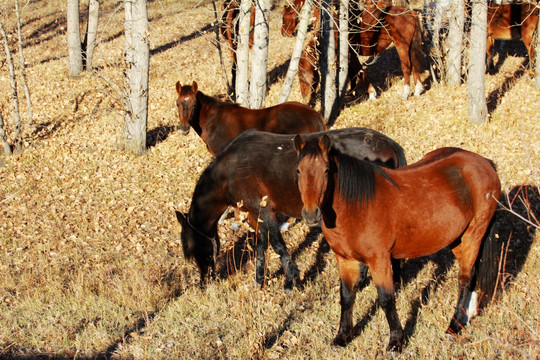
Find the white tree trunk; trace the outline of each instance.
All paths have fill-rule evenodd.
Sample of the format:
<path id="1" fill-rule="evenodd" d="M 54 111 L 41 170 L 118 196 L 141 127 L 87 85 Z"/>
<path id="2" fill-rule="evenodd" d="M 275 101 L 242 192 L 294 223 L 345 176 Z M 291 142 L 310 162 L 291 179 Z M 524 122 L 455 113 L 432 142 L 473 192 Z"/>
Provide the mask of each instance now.
<path id="1" fill-rule="evenodd" d="M 469 121 L 473 123 L 482 123 L 487 122 L 488 118 L 485 91 L 485 79 L 486 63 L 485 58 L 486 54 L 487 18 L 487 0 L 472 0 L 471 35 L 469 54 L 469 65 L 467 85 L 468 93 L 468 107 Z"/>
<path id="2" fill-rule="evenodd" d="M 82 55 L 80 33 L 79 6 L 79 0 L 67 0 L 67 34 L 68 48 L 69 70 L 69 76 L 79 76 L 83 69 L 82 60 Z"/>
<path id="3" fill-rule="evenodd" d="M 287 101 L 291 91 L 294 79 L 298 71 L 299 63 L 304 47 L 305 40 L 309 23 L 310 14 L 313 7 L 313 0 L 306 0 L 299 15 L 299 22 L 297 30 L 297 36 L 286 76 L 283 84 L 281 90 L 278 102 L 281 103 Z"/>
<path id="4" fill-rule="evenodd" d="M 2 23 L 0 19 L 0 32 L 2 36 L 6 58 L 7 64 L 9 69 L 11 89 L 12 93 L 13 115 L 13 136 L 16 153 L 22 151 L 21 134 L 21 128 L 20 117 L 19 104 L 17 90 L 17 84 L 15 74 L 13 61 L 10 50 L 8 41 L 7 36 Z"/>
<path id="5" fill-rule="evenodd" d="M 349 43 L 348 39 L 349 35 L 348 27 L 349 19 L 349 0 L 340 0 L 339 19 L 339 58 L 338 93 L 337 95 L 340 103 L 343 99 L 345 94 L 348 81 L 348 69 Z"/>
<path id="6" fill-rule="evenodd" d="M 18 4 L 18 0 L 15 1 L 16 8 L 17 22 L 17 26 L 18 42 L 21 71 L 26 100 L 27 100 L 27 107 L 28 121 L 30 125 L 33 125 L 33 116 L 32 103 L 29 89 L 26 74 L 26 68 L 25 59 L 23 53 L 21 29 L 20 13 Z"/>
<path id="7" fill-rule="evenodd" d="M 13 154 L 12 153 L 11 147 L 7 141 L 4 129 L 4 124 L 2 115 L 0 112 L 0 141 L 2 144 L 4 151 L 5 154 L 9 155 Z"/>
<path id="8" fill-rule="evenodd" d="M 237 64 L 236 67 L 236 84 L 232 84 L 235 88 L 236 102 L 243 106 L 248 107 L 249 105 L 249 44 L 250 24 L 252 1 L 250 0 L 241 0 L 239 16 L 239 28 L 237 36 L 238 40 L 236 59 Z"/>
<path id="9" fill-rule="evenodd" d="M 97 30 L 98 26 L 99 12 L 99 0 L 90 0 L 89 5 L 89 10 L 87 32 L 86 55 L 86 59 L 85 63 L 87 71 L 92 69 L 92 64 L 93 54 L 96 44 Z"/>
<path id="10" fill-rule="evenodd" d="M 465 0 L 454 0 L 451 6 L 451 12 L 449 24 L 449 30 L 447 39 L 448 53 L 446 63 L 446 78 L 448 84 L 457 86 L 461 84 L 461 74 L 462 60 L 463 42 L 465 11 Z"/>
<path id="11" fill-rule="evenodd" d="M 323 0 L 322 13 L 321 12 L 322 28 L 322 35 L 321 39 L 322 45 L 322 51 L 320 59 L 321 73 L 321 109 L 324 117 L 327 122 L 332 120 L 333 112 L 337 96 L 336 91 L 336 78 L 335 57 L 335 42 L 333 20 L 333 8 L 331 0 Z"/>
<path id="12" fill-rule="evenodd" d="M 533 45 L 536 51 L 535 60 L 534 72 L 535 72 L 534 82 L 534 86 L 538 89 L 540 90 L 540 33 L 539 35 L 540 29 L 540 16 L 538 16 L 538 24 L 536 24 L 536 41 Z M 531 62 L 534 59 L 530 59 Z"/>
<path id="13" fill-rule="evenodd" d="M 128 93 L 125 98 L 126 104 L 125 127 L 124 136 L 125 134 L 124 144 L 126 150 L 135 154 L 142 154 L 146 148 L 146 138 L 148 107 L 148 91 L 149 57 L 148 23 L 147 8 L 146 0 L 126 0 L 125 5 L 125 60 L 126 64 L 125 77 L 126 88 Z"/>
<path id="14" fill-rule="evenodd" d="M 256 0 L 256 11 L 254 29 L 253 58 L 251 69 L 250 96 L 250 108 L 261 108 L 264 104 L 266 92 L 266 84 L 268 56 L 269 32 L 269 18 L 270 0 Z"/>

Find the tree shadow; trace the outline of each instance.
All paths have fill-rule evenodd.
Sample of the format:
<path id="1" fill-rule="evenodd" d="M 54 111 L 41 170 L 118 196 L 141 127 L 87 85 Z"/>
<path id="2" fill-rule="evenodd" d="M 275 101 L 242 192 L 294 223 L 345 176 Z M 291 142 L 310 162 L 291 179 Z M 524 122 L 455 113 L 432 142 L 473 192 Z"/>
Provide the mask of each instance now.
<path id="1" fill-rule="evenodd" d="M 200 29 L 195 31 L 188 35 L 183 36 L 178 39 L 159 46 L 155 48 L 150 50 L 150 55 L 152 56 L 166 51 L 176 46 L 185 42 L 190 41 L 201 36 L 205 35 L 210 30 L 214 31 L 216 26 L 217 25 L 207 24 Z"/>
<path id="2" fill-rule="evenodd" d="M 488 95 L 487 100 L 487 106 L 488 114 L 492 114 L 496 109 L 500 102 L 503 96 L 509 91 L 510 91 L 517 81 L 525 74 L 524 67 L 520 68 L 522 69 L 517 70 L 513 75 L 507 76 L 499 88 L 494 90 Z"/>

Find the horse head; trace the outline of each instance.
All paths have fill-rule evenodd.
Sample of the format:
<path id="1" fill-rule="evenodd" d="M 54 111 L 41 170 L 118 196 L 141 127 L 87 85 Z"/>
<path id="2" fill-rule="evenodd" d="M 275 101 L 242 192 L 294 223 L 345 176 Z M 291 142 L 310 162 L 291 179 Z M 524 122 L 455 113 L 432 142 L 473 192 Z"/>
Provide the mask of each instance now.
<path id="1" fill-rule="evenodd" d="M 283 21 L 281 29 L 282 36 L 287 37 L 293 37 L 294 33 L 299 22 L 299 14 L 300 10 L 303 5 L 305 0 L 296 0 L 293 5 L 287 4 L 284 6 L 283 17 L 282 19 Z"/>
<path id="2" fill-rule="evenodd" d="M 179 120 L 179 126 L 183 134 L 186 135 L 189 133 L 191 123 L 198 103 L 197 100 L 198 84 L 193 80 L 192 86 L 188 85 L 182 86 L 179 81 L 176 84 L 176 88 L 178 96 L 176 100 L 176 104 L 178 112 Z"/>
<path id="3" fill-rule="evenodd" d="M 317 226 L 322 216 L 321 207 L 325 196 L 329 181 L 330 171 L 330 161 L 329 152 L 331 145 L 331 141 L 327 134 L 318 139 L 316 138 L 306 141 L 298 134 L 294 139 L 294 144 L 298 157 L 296 166 L 297 178 L 297 183 L 303 204 L 302 215 L 308 226 Z"/>
<path id="4" fill-rule="evenodd" d="M 215 274 L 216 258 L 219 251 L 219 241 L 214 237 L 210 237 L 206 235 L 192 225 L 189 220 L 189 214 L 184 214 L 176 210 L 177 219 L 182 227 L 181 238 L 183 252 L 186 259 L 194 258 L 200 271 L 201 281 L 202 286 L 206 283 L 207 274 L 214 278 Z"/>

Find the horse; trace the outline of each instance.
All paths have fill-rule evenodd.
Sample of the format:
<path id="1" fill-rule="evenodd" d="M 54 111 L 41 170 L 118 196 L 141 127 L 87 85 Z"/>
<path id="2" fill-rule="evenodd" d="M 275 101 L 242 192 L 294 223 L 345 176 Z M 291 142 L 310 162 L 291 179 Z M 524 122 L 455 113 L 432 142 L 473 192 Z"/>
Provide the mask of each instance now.
<path id="1" fill-rule="evenodd" d="M 290 256 L 280 231 L 279 214 L 298 219 L 301 218 L 302 203 L 296 182 L 296 175 L 294 170 L 296 155 L 293 144 L 294 135 L 268 133 L 251 129 L 244 132 L 232 140 L 217 156 L 203 172 L 198 181 L 193 194 L 189 211 L 186 215 L 176 210 L 176 216 L 182 228 L 181 237 L 184 256 L 188 259 L 194 258 L 200 272 L 201 286 L 205 285 L 207 278 L 215 278 L 215 268 L 220 246 L 217 229 L 219 219 L 228 206 L 237 207 L 241 202 L 241 210 L 249 213 L 248 220 L 252 228 L 259 230 L 255 248 L 256 254 L 256 269 L 255 280 L 258 285 L 263 286 L 265 270 L 265 252 L 269 242 L 280 257 L 285 277 L 284 289 L 289 292 L 299 281 L 299 269 Z M 383 166 L 394 168 L 406 165 L 406 160 L 402 147 L 386 135 L 367 128 L 348 128 L 304 135 L 309 138 L 325 134 L 333 140 L 333 147 L 356 158 L 377 162 Z"/>
<path id="2" fill-rule="evenodd" d="M 390 6 L 388 2 L 381 2 L 377 5 L 368 0 L 365 11 L 351 5 L 349 20 L 349 41 L 350 45 L 348 78 L 351 83 L 351 90 L 357 91 L 357 80 L 361 79 L 369 94 L 370 99 L 376 99 L 376 92 L 374 88 L 369 82 L 360 62 L 357 56 L 374 56 L 382 52 L 393 42 L 398 52 L 405 84 L 401 99 L 407 99 L 411 92 L 410 84 L 411 72 L 415 83 L 414 95 L 419 96 L 424 89 L 420 77 L 422 49 L 422 32 L 419 18 L 416 12 L 397 6 Z M 299 65 L 299 77 L 302 95 L 305 99 L 310 97 L 310 102 L 314 101 L 314 92 L 318 85 L 319 77 L 317 66 L 320 23 L 320 6 L 315 6 L 315 20 L 311 37 L 302 55 Z M 281 32 L 285 36 L 292 36 L 299 22 L 298 13 L 306 0 L 295 0 L 292 6 L 287 4 L 284 8 Z"/>
<path id="3" fill-rule="evenodd" d="M 493 63 L 493 47 L 495 39 L 508 40 L 521 38 L 528 52 L 530 63 L 533 64 L 535 57 L 535 47 L 531 45 L 538 22 L 539 11 L 535 4 L 524 2 L 522 3 L 516 3 L 500 5 L 493 3 L 488 3 L 487 28 L 487 44 L 486 48 L 487 54 L 487 65 L 488 71 L 493 72 L 495 67 Z"/>
<path id="4" fill-rule="evenodd" d="M 390 338 L 387 351 L 398 352 L 402 350 L 404 335 L 396 309 L 394 285 L 392 278 L 391 259 L 413 258 L 431 254 L 449 246 L 456 257 L 460 267 L 458 299 L 454 314 L 446 331 L 450 335 L 456 336 L 469 320 L 466 310 L 474 286 L 483 283 L 480 272 L 473 274 L 473 268 L 479 259 L 479 250 L 483 245 L 482 262 L 491 260 L 489 267 L 497 269 L 495 246 L 483 246 L 489 236 L 493 229 L 493 219 L 501 192 L 501 185 L 494 164 L 480 155 L 457 148 L 441 148 L 428 153 L 417 163 L 397 169 L 382 168 L 373 163 L 351 157 L 332 148 L 333 139 L 324 135 L 305 138 L 298 134 L 294 140 L 297 157 L 298 188 L 303 202 L 302 217 L 308 225 L 315 226 L 321 219 L 323 234 L 336 256 L 341 283 L 341 318 L 338 332 L 332 344 L 344 346 L 353 338 L 352 312 L 359 280 L 361 263 L 368 266 L 378 293 L 378 301 L 386 316 L 390 329 Z M 485 252 L 489 247 L 494 253 Z"/>
<path id="5" fill-rule="evenodd" d="M 285 102 L 271 107 L 259 109 L 248 109 L 234 103 L 223 102 L 208 96 L 198 90 L 198 85 L 195 81 L 190 85 L 182 86 L 179 81 L 175 84 L 178 96 L 176 102 L 179 119 L 179 128 L 186 136 L 192 127 L 206 144 L 210 153 L 215 156 L 224 145 L 243 131 L 251 128 L 281 134 L 292 134 L 324 131 L 326 127 L 323 116 L 309 106 L 298 102 Z"/>

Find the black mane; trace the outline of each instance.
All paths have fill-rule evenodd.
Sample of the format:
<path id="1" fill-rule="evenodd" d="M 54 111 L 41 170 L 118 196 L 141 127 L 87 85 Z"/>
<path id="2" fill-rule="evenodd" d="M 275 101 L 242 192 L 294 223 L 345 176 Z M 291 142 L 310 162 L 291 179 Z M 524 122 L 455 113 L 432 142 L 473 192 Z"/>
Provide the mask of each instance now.
<path id="1" fill-rule="evenodd" d="M 338 178 L 337 190 L 349 204 L 366 202 L 366 204 L 373 199 L 375 192 L 375 172 L 379 173 L 395 186 L 397 186 L 385 171 L 375 163 L 365 160 L 361 160 L 342 153 L 332 148 L 330 156 L 337 164 Z"/>

